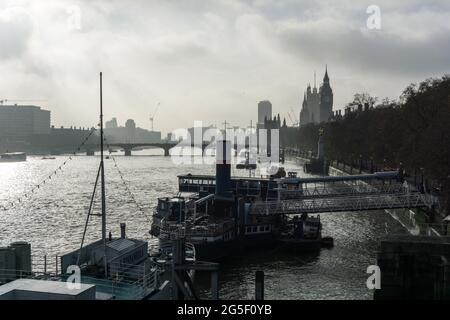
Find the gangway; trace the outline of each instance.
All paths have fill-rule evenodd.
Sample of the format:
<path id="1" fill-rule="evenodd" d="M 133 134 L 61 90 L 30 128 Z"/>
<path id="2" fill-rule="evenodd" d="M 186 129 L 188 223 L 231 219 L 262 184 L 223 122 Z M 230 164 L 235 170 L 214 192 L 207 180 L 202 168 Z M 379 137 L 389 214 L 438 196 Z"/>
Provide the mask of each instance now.
<path id="1" fill-rule="evenodd" d="M 403 192 L 395 194 L 388 194 L 382 193 L 369 195 L 365 194 L 358 195 L 356 194 L 349 196 L 338 196 L 322 197 L 320 196 L 287 200 L 253 203 L 251 214 L 265 215 L 280 214 L 322 213 L 330 212 L 359 211 L 377 210 L 403 208 L 427 208 L 432 206 L 433 202 L 428 196 L 419 192 L 412 192 L 406 193 Z"/>
<path id="2" fill-rule="evenodd" d="M 431 208 L 435 200 L 428 195 L 423 193 L 404 182 L 399 171 L 387 171 L 368 174 L 316 177 L 288 177 L 276 179 L 266 178 L 232 177 L 230 183 L 230 190 L 238 197 L 250 197 L 260 195 L 262 199 L 252 203 L 250 214 L 262 215 L 271 214 L 294 214 L 377 210 L 403 208 Z M 179 192 L 202 192 L 213 194 L 215 190 L 215 176 L 207 175 L 180 175 L 179 180 Z"/>

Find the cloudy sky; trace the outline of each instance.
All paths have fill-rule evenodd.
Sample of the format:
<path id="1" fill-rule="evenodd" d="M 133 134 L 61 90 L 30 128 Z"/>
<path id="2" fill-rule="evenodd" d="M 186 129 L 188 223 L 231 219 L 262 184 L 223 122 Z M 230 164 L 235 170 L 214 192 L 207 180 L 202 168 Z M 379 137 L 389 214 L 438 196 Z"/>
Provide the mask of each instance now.
<path id="1" fill-rule="evenodd" d="M 159 102 L 161 106 L 155 118 L 155 128 L 164 132 L 177 128 L 193 126 L 194 120 L 220 125 L 225 119 L 233 125 L 247 125 L 251 119 L 256 119 L 257 102 L 267 98 L 273 103 L 275 111 L 285 116 L 292 108 L 298 118 L 303 92 L 309 82 L 314 82 L 314 70 L 321 81 L 327 63 L 335 98 L 335 108 L 342 108 L 356 92 L 367 92 L 380 97 L 397 98 L 407 84 L 450 72 L 450 1 L 395 1 L 373 0 L 369 1 L 251 0 L 107 0 L 72 1 L 65 0 L 16 1 L 0 0 L 0 99 L 45 99 L 38 103 L 52 111 L 52 124 L 88 126 L 96 124 L 98 109 L 98 71 L 104 71 L 105 118 L 117 117 L 121 124 L 133 117 L 139 127 L 150 128 L 149 116 Z M 381 30 L 368 29 L 366 22 L 370 15 L 366 11 L 370 4 L 377 4 L 381 11 Z"/>

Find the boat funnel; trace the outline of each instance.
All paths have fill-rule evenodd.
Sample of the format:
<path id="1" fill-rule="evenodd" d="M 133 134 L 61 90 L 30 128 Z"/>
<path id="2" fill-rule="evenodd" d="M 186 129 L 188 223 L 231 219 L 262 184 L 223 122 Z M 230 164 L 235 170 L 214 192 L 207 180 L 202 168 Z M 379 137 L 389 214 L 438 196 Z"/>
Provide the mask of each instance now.
<path id="1" fill-rule="evenodd" d="M 229 197 L 229 193 L 231 178 L 231 142 L 226 140 L 222 140 L 217 142 L 216 153 L 216 196 Z"/>
<path id="2" fill-rule="evenodd" d="M 126 238 L 126 224 L 124 223 L 120 223 L 121 238 L 124 239 Z"/>

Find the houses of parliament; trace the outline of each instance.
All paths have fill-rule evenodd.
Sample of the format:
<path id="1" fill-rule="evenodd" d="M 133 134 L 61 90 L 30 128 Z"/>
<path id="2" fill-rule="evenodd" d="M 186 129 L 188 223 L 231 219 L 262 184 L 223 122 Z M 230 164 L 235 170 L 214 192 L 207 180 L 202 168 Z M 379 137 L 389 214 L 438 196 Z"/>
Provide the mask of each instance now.
<path id="1" fill-rule="evenodd" d="M 308 85 L 306 93 L 304 93 L 304 97 L 302 106 L 300 114 L 300 126 L 310 123 L 318 123 L 322 122 L 327 121 L 333 116 L 333 92 L 330 86 L 330 81 L 326 67 L 325 74 L 323 79 L 323 83 L 318 90 L 314 78 L 314 87 L 315 88 L 311 89 L 311 85 Z"/>

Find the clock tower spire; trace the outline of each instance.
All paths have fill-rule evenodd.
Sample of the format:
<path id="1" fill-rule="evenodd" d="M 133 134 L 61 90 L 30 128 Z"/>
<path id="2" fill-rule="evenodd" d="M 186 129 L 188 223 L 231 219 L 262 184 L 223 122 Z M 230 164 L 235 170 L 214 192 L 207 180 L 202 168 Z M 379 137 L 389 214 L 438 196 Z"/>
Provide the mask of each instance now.
<path id="1" fill-rule="evenodd" d="M 332 108 L 333 110 L 333 93 L 332 89 L 330 85 L 330 81 L 327 68 L 327 64 L 326 66 L 325 74 L 324 76 L 322 85 L 319 92 L 320 96 L 320 122 L 328 121 L 331 117 L 333 113 Z"/>

